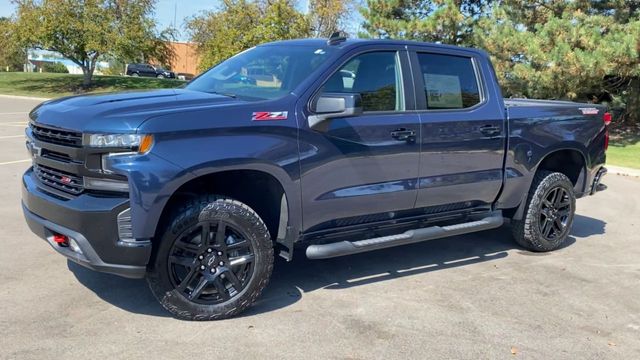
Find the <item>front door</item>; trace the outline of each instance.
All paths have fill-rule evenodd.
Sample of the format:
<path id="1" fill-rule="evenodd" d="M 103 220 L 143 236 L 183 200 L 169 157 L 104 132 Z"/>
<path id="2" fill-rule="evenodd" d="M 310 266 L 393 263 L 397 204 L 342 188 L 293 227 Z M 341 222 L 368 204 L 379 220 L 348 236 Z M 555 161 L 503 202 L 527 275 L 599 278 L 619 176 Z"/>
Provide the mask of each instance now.
<path id="1" fill-rule="evenodd" d="M 362 96 L 363 112 L 360 116 L 331 119 L 322 130 L 310 129 L 307 122 L 308 112 L 301 111 L 300 149 L 303 220 L 303 230 L 308 231 L 355 225 L 393 219 L 400 210 L 412 209 L 416 200 L 419 156 L 420 120 L 413 107 L 413 101 L 405 101 L 413 98 L 407 55 L 406 51 L 389 46 L 383 49 L 369 50 L 363 49 L 356 53 L 348 55 L 317 93 L 358 93 Z"/>

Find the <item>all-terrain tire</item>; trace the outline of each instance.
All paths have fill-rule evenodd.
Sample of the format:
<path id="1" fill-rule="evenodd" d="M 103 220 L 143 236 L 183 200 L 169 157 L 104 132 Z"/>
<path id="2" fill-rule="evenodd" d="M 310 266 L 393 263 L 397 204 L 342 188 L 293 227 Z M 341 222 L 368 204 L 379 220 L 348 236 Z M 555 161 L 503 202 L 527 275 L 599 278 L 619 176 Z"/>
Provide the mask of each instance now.
<path id="1" fill-rule="evenodd" d="M 512 220 L 512 233 L 517 243 L 521 246 L 529 250 L 537 252 L 542 252 L 551 251 L 561 247 L 566 240 L 570 232 L 575 212 L 575 204 L 576 198 L 573 189 L 573 185 L 567 176 L 559 172 L 543 171 L 539 171 L 535 176 L 527 198 L 522 220 Z M 546 221 L 546 215 L 542 221 L 543 213 L 548 213 L 548 209 L 546 205 L 549 203 L 548 196 L 552 196 L 554 190 L 560 190 L 565 192 L 563 194 L 564 200 L 561 204 L 566 204 L 562 213 L 567 212 L 566 219 L 564 216 L 558 221 L 565 226 L 552 238 L 543 235 L 543 231 L 548 229 L 542 227 Z M 562 228 L 558 225 L 552 224 L 553 230 Z M 551 215 L 553 220 L 559 218 Z"/>
<path id="2" fill-rule="evenodd" d="M 147 269 L 147 281 L 154 295 L 163 307 L 178 318 L 189 320 L 214 320 L 232 317 L 244 311 L 254 303 L 268 284 L 272 272 L 274 259 L 272 242 L 266 225 L 257 213 L 247 205 L 236 200 L 213 195 L 203 195 L 175 209 L 169 217 L 164 231 L 154 244 L 157 248 Z M 251 242 L 254 256 L 253 261 L 253 272 L 243 289 L 224 302 L 213 304 L 203 304 L 192 301 L 172 283 L 169 273 L 170 271 L 169 259 L 174 244 L 182 234 L 198 224 L 209 221 L 214 222 L 222 220 L 242 229 L 246 235 L 246 240 Z"/>

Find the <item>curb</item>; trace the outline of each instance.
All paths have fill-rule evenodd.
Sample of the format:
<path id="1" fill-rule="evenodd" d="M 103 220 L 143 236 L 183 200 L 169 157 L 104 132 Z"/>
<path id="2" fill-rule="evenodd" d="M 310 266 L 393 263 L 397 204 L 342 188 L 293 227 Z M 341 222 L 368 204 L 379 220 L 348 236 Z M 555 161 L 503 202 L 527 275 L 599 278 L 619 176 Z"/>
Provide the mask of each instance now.
<path id="1" fill-rule="evenodd" d="M 636 169 L 623 167 L 608 165 L 608 163 L 605 167 L 607 168 L 609 174 L 621 175 L 622 176 L 640 177 L 640 169 Z"/>
<path id="2" fill-rule="evenodd" d="M 0 94 L 0 98 L 20 99 L 27 100 L 34 100 L 43 101 L 50 100 L 50 98 L 32 97 L 28 96 L 8 95 Z"/>

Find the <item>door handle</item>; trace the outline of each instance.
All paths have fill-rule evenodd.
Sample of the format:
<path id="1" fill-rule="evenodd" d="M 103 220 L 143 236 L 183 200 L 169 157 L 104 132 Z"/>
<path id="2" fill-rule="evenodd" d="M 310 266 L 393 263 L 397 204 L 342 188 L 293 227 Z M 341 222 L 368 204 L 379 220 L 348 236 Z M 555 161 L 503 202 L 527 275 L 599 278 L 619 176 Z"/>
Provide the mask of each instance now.
<path id="1" fill-rule="evenodd" d="M 414 141 L 415 139 L 415 131 L 408 129 L 404 128 L 400 128 L 391 132 L 391 137 L 399 141 Z"/>
<path id="2" fill-rule="evenodd" d="M 495 136 L 500 134 L 501 132 L 501 128 L 497 126 L 491 125 L 484 125 L 480 127 L 480 132 L 484 135 L 489 137 L 490 136 Z"/>

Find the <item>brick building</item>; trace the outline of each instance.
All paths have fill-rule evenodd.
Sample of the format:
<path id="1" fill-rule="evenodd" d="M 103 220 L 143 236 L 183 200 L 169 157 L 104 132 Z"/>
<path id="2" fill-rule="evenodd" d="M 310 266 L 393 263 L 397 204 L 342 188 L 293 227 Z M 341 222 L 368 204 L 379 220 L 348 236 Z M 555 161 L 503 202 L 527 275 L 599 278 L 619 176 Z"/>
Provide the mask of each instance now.
<path id="1" fill-rule="evenodd" d="M 196 51 L 196 44 L 185 42 L 172 42 L 170 43 L 175 53 L 175 57 L 171 64 L 171 70 L 178 74 L 187 74 L 196 75 L 200 72 L 198 70 L 199 57 Z"/>

